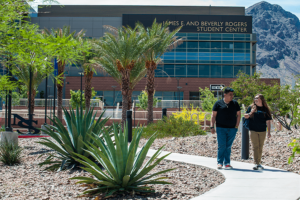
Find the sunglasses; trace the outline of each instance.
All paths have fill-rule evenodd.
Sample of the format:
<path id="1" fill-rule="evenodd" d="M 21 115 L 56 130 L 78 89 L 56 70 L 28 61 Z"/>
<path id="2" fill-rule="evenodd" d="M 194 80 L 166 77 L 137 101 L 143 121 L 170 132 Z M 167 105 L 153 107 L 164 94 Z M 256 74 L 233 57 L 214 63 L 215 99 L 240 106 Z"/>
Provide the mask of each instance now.
<path id="1" fill-rule="evenodd" d="M 255 98 L 254 99 L 254 100 L 258 100 L 260 98 L 257 97 Z"/>

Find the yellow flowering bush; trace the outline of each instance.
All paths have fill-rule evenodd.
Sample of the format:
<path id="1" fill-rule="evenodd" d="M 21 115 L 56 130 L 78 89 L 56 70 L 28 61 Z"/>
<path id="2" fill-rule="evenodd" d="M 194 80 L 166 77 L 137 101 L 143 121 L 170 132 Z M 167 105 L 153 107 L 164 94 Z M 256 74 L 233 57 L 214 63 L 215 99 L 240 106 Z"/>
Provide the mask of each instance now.
<path id="1" fill-rule="evenodd" d="M 294 158 L 296 154 L 300 154 L 300 138 L 296 139 L 293 139 L 292 142 L 287 146 L 293 147 L 292 152 L 292 154 L 289 158 L 288 163 L 290 164 L 292 163 Z"/>
<path id="2" fill-rule="evenodd" d="M 185 106 L 181 112 L 172 113 L 176 120 L 177 119 L 181 118 L 185 121 L 191 121 L 192 118 L 192 120 L 196 124 L 198 123 L 197 116 L 199 119 L 199 123 L 203 121 L 204 121 L 205 113 L 201 111 L 198 107 L 194 108 L 193 105 L 191 109 L 187 109 Z M 208 119 L 211 117 L 209 116 L 206 118 Z"/>

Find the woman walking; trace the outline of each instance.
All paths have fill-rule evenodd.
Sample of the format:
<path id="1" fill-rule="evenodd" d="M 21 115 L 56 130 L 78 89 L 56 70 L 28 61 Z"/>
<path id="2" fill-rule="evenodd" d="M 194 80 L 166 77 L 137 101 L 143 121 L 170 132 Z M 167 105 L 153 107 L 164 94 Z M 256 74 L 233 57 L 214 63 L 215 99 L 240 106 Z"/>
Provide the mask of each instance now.
<path id="1" fill-rule="evenodd" d="M 245 119 L 249 119 L 249 124 L 250 136 L 253 148 L 255 166 L 252 168 L 255 170 L 262 170 L 264 169 L 261 164 L 261 160 L 263 147 L 266 136 L 266 127 L 268 127 L 268 138 L 272 137 L 271 136 L 270 132 L 271 126 L 270 128 L 270 123 L 272 119 L 270 110 L 262 94 L 259 94 L 255 96 L 253 104 L 249 106 L 245 115 Z"/>

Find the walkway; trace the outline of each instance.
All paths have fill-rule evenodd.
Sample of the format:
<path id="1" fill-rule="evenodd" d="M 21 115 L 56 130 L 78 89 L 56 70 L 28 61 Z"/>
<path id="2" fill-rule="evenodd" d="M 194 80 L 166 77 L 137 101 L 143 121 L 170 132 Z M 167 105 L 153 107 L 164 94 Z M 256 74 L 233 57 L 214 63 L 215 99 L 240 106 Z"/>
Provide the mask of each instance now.
<path id="1" fill-rule="evenodd" d="M 252 170 L 253 164 L 234 161 L 230 162 L 234 168 L 233 170 L 218 170 L 224 175 L 226 179 L 224 183 L 200 196 L 193 198 L 193 200 L 295 200 L 300 197 L 300 175 L 279 169 L 266 166 L 264 171 L 256 171 Z M 204 166 L 211 168 L 216 169 L 216 158 L 212 158 L 174 153 L 173 153 L 165 159 L 169 160 Z M 148 156 L 151 156 L 157 151 L 149 149 Z M 161 155 L 169 153 L 164 151 Z"/>

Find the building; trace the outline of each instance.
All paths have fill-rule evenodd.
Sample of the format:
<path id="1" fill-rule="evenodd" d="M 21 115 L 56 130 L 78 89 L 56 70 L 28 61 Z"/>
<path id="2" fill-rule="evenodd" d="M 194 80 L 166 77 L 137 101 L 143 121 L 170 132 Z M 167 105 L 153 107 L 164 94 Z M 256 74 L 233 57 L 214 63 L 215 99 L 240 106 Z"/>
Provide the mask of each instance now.
<path id="1" fill-rule="evenodd" d="M 37 15 L 32 15 L 31 21 L 38 24 L 42 28 L 57 28 L 66 25 L 70 25 L 72 31 L 86 30 L 86 37 L 92 37 L 96 38 L 104 36 L 105 30 L 102 25 L 110 25 L 115 27 L 128 26 L 134 26 L 138 20 L 146 26 L 151 25 L 154 19 L 161 23 L 169 21 L 171 30 L 180 26 L 183 26 L 177 36 L 183 38 L 184 42 L 175 49 L 164 54 L 163 59 L 163 64 L 159 65 L 156 71 L 156 97 L 163 100 L 195 100 L 199 99 L 199 87 L 203 88 L 221 84 L 228 85 L 235 79 L 239 71 L 252 75 L 255 71 L 256 61 L 256 35 L 252 33 L 252 16 L 245 16 L 245 7 L 221 7 L 199 6 L 97 6 L 68 5 L 64 6 L 53 6 L 40 8 Z M 97 73 L 93 79 L 93 87 L 97 92 L 97 96 L 103 97 L 106 106 L 113 106 L 113 90 L 112 86 L 117 86 L 116 91 L 116 102 L 122 102 L 120 87 L 114 79 L 102 73 Z M 80 83 L 79 72 L 83 70 L 79 67 L 74 65 L 66 68 L 66 76 L 64 90 L 64 98 L 70 98 L 70 90 L 76 90 L 80 89 Z M 141 90 L 145 89 L 146 83 L 146 79 L 142 79 L 133 92 L 133 98 L 136 99 Z M 178 94 L 177 86 L 182 87 L 180 91 L 180 98 Z M 39 88 L 40 91 L 46 87 L 42 84 Z M 272 80 L 267 78 L 266 83 Z"/>

